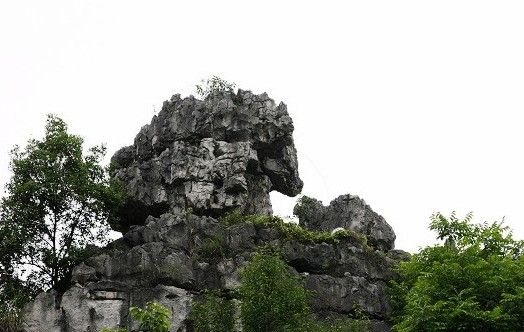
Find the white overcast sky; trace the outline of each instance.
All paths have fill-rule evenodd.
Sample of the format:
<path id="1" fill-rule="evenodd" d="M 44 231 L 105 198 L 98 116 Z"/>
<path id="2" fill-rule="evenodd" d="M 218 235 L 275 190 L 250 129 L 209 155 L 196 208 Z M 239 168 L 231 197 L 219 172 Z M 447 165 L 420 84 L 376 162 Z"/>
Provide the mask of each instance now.
<path id="1" fill-rule="evenodd" d="M 120 147 L 131 144 L 136 133 L 173 93 L 192 94 L 198 80 L 216 74 L 256 93 L 266 92 L 278 102 L 284 100 L 295 123 L 295 141 L 298 151 L 300 172 L 305 184 L 303 193 L 328 203 L 340 194 L 358 194 L 391 224 L 397 233 L 396 247 L 412 251 L 431 242 L 434 237 L 427 229 L 429 216 L 436 211 L 466 213 L 473 210 L 477 221 L 505 219 L 517 237 L 524 238 L 524 132 L 522 115 L 524 108 L 524 1 L 281 1 L 40 1 L 33 1 L 1 1 L 0 12 L 0 185 L 9 181 L 8 153 L 12 146 L 42 135 L 46 113 L 57 113 L 69 123 L 72 132 L 83 135 L 88 145 L 106 142 L 110 155 Z M 275 193 L 272 198 L 276 213 L 290 215 L 295 200 Z"/>

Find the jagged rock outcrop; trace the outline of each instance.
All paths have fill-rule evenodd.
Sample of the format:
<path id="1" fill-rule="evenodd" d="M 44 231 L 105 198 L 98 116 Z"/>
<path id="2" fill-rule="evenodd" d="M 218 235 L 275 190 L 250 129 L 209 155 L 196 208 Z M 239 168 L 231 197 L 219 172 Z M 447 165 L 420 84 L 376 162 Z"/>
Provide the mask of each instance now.
<path id="1" fill-rule="evenodd" d="M 333 200 L 328 206 L 324 206 L 319 200 L 305 196 L 302 197 L 294 209 L 294 213 L 299 219 L 299 224 L 308 229 L 320 231 L 331 231 L 338 228 L 343 228 L 352 230 L 360 233 L 366 235 L 369 241 L 375 248 L 386 251 L 393 249 L 396 236 L 390 225 L 386 222 L 384 218 L 372 210 L 370 206 L 362 199 L 357 196 L 349 195 L 342 195 Z"/>
<path id="2" fill-rule="evenodd" d="M 301 191 L 303 184 L 298 174 L 297 157 L 292 135 L 294 129 L 285 104 L 277 104 L 265 94 L 256 95 L 248 91 L 239 90 L 237 95 L 229 92 L 212 94 L 202 101 L 192 96 L 182 99 L 177 94 L 163 104 L 162 109 L 149 125 L 144 126 L 136 137 L 134 145 L 120 149 L 112 159 L 114 176 L 123 182 L 129 199 L 122 212 L 122 223 L 115 226 L 119 230 L 127 230 L 130 225 L 142 224 L 149 215 L 158 216 L 166 212 L 183 212 L 189 210 L 198 215 L 218 216 L 235 209 L 245 213 L 272 214 L 269 192 L 275 190 L 293 197 Z"/>
<path id="3" fill-rule="evenodd" d="M 293 126 L 284 104 L 276 105 L 266 94 L 258 95 L 240 90 L 235 94 L 229 92 L 212 94 L 202 101 L 191 97 L 182 99 L 176 94 L 137 136 L 133 145 L 119 150 L 113 157 L 112 176 L 123 183 L 128 199 L 121 212 L 121 222 L 113 227 L 125 234 L 74 269 L 70 287 L 63 295 L 52 292 L 40 294 L 26 309 L 26 331 L 97 332 L 106 327 L 136 328 L 129 316 L 130 306 L 143 307 L 148 300 L 162 303 L 173 311 L 171 331 L 192 331 L 188 317 L 193 302 L 204 289 L 219 289 L 224 296 L 231 296 L 241 283 L 240 272 L 258 246 L 268 244 L 281 247 L 284 259 L 294 273 L 302 278 L 307 289 L 314 292 L 310 303 L 314 314 L 321 319 L 328 317 L 348 317 L 358 312 L 369 316 L 373 331 L 388 331 L 388 320 L 391 310 L 386 293 L 386 283 L 395 276 L 392 267 L 403 256 L 401 252 L 392 250 L 395 236 L 388 224 L 356 196 L 340 196 L 327 207 L 315 200 L 304 197 L 295 210 L 305 228 L 326 231 L 341 227 L 351 230 L 342 237 L 309 237 L 286 231 L 279 222 L 256 223 L 242 216 L 232 224 L 221 217 L 234 210 L 246 214 L 268 215 L 272 213 L 269 194 L 273 189 L 290 196 L 299 194 L 303 185 L 298 174 L 296 153 L 292 137 Z M 368 238 L 365 242 L 359 232 Z"/>
<path id="4" fill-rule="evenodd" d="M 332 243 L 290 237 L 277 227 L 272 225 L 262 226 L 245 221 L 229 227 L 213 218 L 196 216 L 191 214 L 165 214 L 158 218 L 149 217 L 144 226 L 135 226 L 121 239 L 114 242 L 101 253 L 76 267 L 73 273 L 74 286 L 65 293 L 60 300 L 55 300 L 57 294 L 41 294 L 30 309 L 27 331 L 38 331 L 43 320 L 47 321 L 49 331 L 61 331 L 59 326 L 67 325 L 66 331 L 98 331 L 104 326 L 132 326 L 127 313 L 130 306 L 143 306 L 147 301 L 154 300 L 171 308 L 173 313 L 172 331 L 185 331 L 187 327 L 187 317 L 192 299 L 204 289 L 220 289 L 226 293 L 235 289 L 240 285 L 240 269 L 248 263 L 251 254 L 257 246 L 269 243 L 282 248 L 283 258 L 296 273 L 302 277 L 306 288 L 315 294 L 311 299 L 312 310 L 320 317 L 351 315 L 359 309 L 378 324 L 388 319 L 391 310 L 386 294 L 386 282 L 395 276 L 391 269 L 396 260 L 383 253 L 372 249 L 355 238 Z"/>

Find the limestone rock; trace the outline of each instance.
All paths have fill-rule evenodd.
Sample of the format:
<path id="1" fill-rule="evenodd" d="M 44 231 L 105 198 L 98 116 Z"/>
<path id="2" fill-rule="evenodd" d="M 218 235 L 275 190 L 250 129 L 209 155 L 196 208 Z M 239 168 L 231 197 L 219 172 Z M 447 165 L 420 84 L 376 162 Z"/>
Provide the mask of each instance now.
<path id="1" fill-rule="evenodd" d="M 104 328 L 128 327 L 134 330 L 138 328 L 137 323 L 131 320 L 128 313 L 131 306 L 144 307 L 148 301 L 154 301 L 162 304 L 171 310 L 171 332 L 185 331 L 185 321 L 190 309 L 193 295 L 186 290 L 170 286 L 159 285 L 152 288 L 128 288 L 123 285 L 107 283 L 92 283 L 85 286 L 78 284 L 73 286 L 60 297 L 54 292 L 40 294 L 37 298 L 26 310 L 24 330 L 28 332 L 39 332 L 43 331 L 58 332 L 99 332 Z"/>
<path id="2" fill-rule="evenodd" d="M 294 214 L 298 216 L 300 225 L 308 229 L 322 231 L 331 231 L 337 228 L 343 228 L 352 230 L 362 234 L 366 235 L 371 245 L 381 250 L 386 251 L 393 249 L 396 236 L 390 225 L 386 222 L 384 218 L 372 210 L 370 206 L 366 204 L 364 200 L 355 195 L 341 195 L 335 199 L 327 206 L 322 205 L 322 202 L 306 196 L 302 197 L 294 209 Z"/>
<path id="3" fill-rule="evenodd" d="M 185 214 L 165 214 L 158 218 L 149 217 L 145 225 L 135 226 L 120 239 L 105 248 L 102 253 L 89 259 L 74 269 L 73 280 L 77 283 L 65 293 L 60 302 L 58 294 L 42 294 L 27 310 L 29 326 L 26 331 L 36 331 L 37 322 L 44 320 L 49 323 L 49 331 L 86 332 L 108 326 L 134 327 L 127 314 L 130 305 L 143 306 L 149 299 L 168 305 L 173 311 L 173 332 L 184 328 L 194 295 L 206 289 L 234 290 L 240 286 L 240 270 L 248 264 L 250 256 L 260 245 L 271 243 L 282 248 L 283 259 L 297 275 L 303 275 L 305 287 L 316 295 L 311 298 L 312 309 L 319 316 L 350 315 L 358 309 L 377 321 L 385 321 L 391 310 L 385 291 L 386 282 L 395 277 L 392 267 L 395 261 L 387 256 L 351 239 L 343 239 L 338 243 L 314 242 L 290 238 L 271 225 L 262 227 L 244 221 L 229 227 L 214 218 Z"/>
<path id="4" fill-rule="evenodd" d="M 230 92 L 214 93 L 202 101 L 192 97 L 182 99 L 177 94 L 163 104 L 163 108 L 150 124 L 143 127 L 135 139 L 134 145 L 119 150 L 113 157 L 113 176 L 123 182 L 129 199 L 122 212 L 122 224 L 113 226 L 118 230 L 128 230 L 130 225 L 141 225 L 150 214 L 157 217 L 166 212 L 183 212 L 188 210 L 197 215 L 219 216 L 229 211 L 237 209 L 245 213 L 272 214 L 269 192 L 275 190 L 292 197 L 301 192 L 303 184 L 299 177 L 296 153 L 292 135 L 294 129 L 285 104 L 277 104 L 265 94 L 257 95 L 240 89 L 236 95 Z"/>
<path id="5" fill-rule="evenodd" d="M 301 232 L 291 233 L 273 223 L 252 223 L 247 220 L 225 223 L 219 218 L 233 209 L 245 214 L 271 215 L 272 211 L 269 194 L 273 189 L 290 196 L 299 194 L 303 186 L 298 174 L 296 151 L 292 140 L 293 124 L 283 103 L 277 105 L 265 94 L 257 95 L 240 89 L 237 93 L 213 93 L 204 100 L 176 95 L 171 98 L 149 125 L 144 126 L 136 137 L 133 145 L 120 150 L 113 156 L 112 177 L 123 183 L 128 199 L 121 213 L 121 222 L 113 227 L 123 232 L 123 237 L 100 249 L 97 254 L 74 268 L 70 288 L 61 295 L 53 291 L 41 294 L 25 308 L 25 331 L 78 332 L 98 332 L 105 327 L 138 328 L 128 315 L 130 306 L 144 307 L 148 301 L 156 301 L 171 309 L 172 316 L 171 332 L 192 331 L 189 316 L 193 300 L 207 289 L 220 291 L 231 296 L 241 284 L 241 271 L 248 263 L 253 252 L 261 245 L 271 244 L 281 249 L 283 258 L 292 273 L 301 277 L 307 290 L 313 292 L 310 303 L 314 315 L 320 318 L 333 317 L 346 318 L 358 312 L 370 317 L 372 331 L 389 331 L 388 320 L 391 309 L 384 285 L 396 276 L 392 266 L 409 256 L 404 252 L 393 249 L 395 236 L 390 226 L 361 199 L 350 195 L 341 196 L 326 207 L 316 200 L 304 197 L 294 210 L 302 226 L 314 230 L 331 231 L 339 226 L 365 235 L 372 246 L 367 245 L 359 235 L 328 239 Z"/>

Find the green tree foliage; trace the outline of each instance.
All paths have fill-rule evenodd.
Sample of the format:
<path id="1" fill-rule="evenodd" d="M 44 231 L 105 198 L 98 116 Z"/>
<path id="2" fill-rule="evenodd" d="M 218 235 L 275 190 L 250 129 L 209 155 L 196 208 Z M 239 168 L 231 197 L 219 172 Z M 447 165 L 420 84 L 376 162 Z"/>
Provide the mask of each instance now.
<path id="1" fill-rule="evenodd" d="M 448 219 L 441 214 L 434 214 L 431 219 L 430 229 L 436 232 L 438 237 L 444 243 L 423 249 L 408 261 L 400 264 L 399 269 L 401 280 L 392 283 L 392 298 L 394 305 L 395 331 L 524 331 L 524 243 L 513 239 L 509 230 L 500 223 L 471 224 L 471 213 L 463 220 L 458 219 L 453 213 Z"/>
<path id="2" fill-rule="evenodd" d="M 201 301 L 195 302 L 192 307 L 191 318 L 195 332 L 230 332 L 234 330 L 235 320 L 235 307 L 232 301 L 224 298 L 215 292 L 206 292 Z"/>
<path id="3" fill-rule="evenodd" d="M 241 316 L 245 332 L 270 332 L 293 331 L 302 331 L 309 317 L 309 309 L 307 303 L 308 294 L 299 279 L 291 274 L 288 267 L 271 248 L 262 248 L 254 254 L 249 265 L 242 272 L 242 283 L 239 292 L 242 301 L 241 308 Z"/>
<path id="4" fill-rule="evenodd" d="M 151 301 L 147 303 L 145 309 L 134 307 L 130 307 L 130 314 L 132 319 L 139 323 L 139 328 L 138 332 L 169 332 L 171 313 L 169 309 L 159 303 Z M 123 328 L 118 328 L 114 329 L 108 328 L 104 328 L 101 332 L 126 332 L 127 330 Z"/>
<path id="5" fill-rule="evenodd" d="M 35 289 L 30 287 L 27 283 L 17 278 L 11 274 L 5 273 L 0 275 L 0 331 L 7 332 L 16 332 L 20 331 L 21 324 L 22 322 L 21 309 L 26 303 L 28 303 L 35 294 Z"/>
<path id="6" fill-rule="evenodd" d="M 196 84 L 196 92 L 201 98 L 205 98 L 209 95 L 214 92 L 232 92 L 237 85 L 234 83 L 228 82 L 224 80 L 217 76 L 213 76 L 209 79 L 205 80 L 201 80 L 201 84 Z"/>
<path id="7" fill-rule="evenodd" d="M 21 292 L 25 289 L 35 290 L 53 288 L 59 289 L 66 286 L 73 266 L 85 258 L 89 253 L 89 246 L 105 242 L 108 229 L 108 221 L 116 216 L 116 212 L 124 197 L 119 185 L 109 180 L 106 169 L 100 165 L 106 149 L 102 146 L 93 147 L 84 155 L 82 138 L 68 133 L 66 123 L 59 118 L 51 115 L 47 118 L 44 139 L 31 139 L 24 150 L 16 147 L 12 152 L 11 167 L 13 175 L 6 187 L 6 196 L 2 199 L 0 209 L 0 270 L 2 281 L 23 276 L 27 281 L 23 287 L 18 287 Z M 10 305 L 17 307 L 28 297 L 20 296 L 11 298 Z M 2 296 L 10 297 L 6 291 L 9 287 L 1 285 Z M 30 298 L 34 291 L 27 293 Z"/>
<path id="8" fill-rule="evenodd" d="M 132 307 L 130 310 L 131 317 L 135 320 L 140 323 L 139 331 L 144 332 L 168 332 L 170 326 L 170 322 L 171 314 L 170 310 L 164 306 L 158 303 L 154 302 L 147 302 L 145 310 L 137 307 Z"/>

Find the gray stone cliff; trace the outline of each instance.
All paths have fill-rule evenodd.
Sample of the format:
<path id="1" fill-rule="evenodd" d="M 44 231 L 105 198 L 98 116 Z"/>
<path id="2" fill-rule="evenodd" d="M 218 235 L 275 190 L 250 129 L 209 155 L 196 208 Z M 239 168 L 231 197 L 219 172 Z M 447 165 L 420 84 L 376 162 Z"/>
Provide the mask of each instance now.
<path id="1" fill-rule="evenodd" d="M 230 296 L 241 283 L 239 272 L 259 245 L 272 244 L 282 248 L 283 257 L 294 273 L 301 277 L 306 288 L 313 292 L 310 305 L 317 317 L 347 317 L 361 311 L 369 317 L 373 331 L 389 331 L 388 320 L 391 310 L 386 291 L 386 283 L 395 276 L 392 267 L 403 253 L 393 250 L 395 236 L 388 224 L 356 196 L 340 196 L 327 207 L 313 199 L 303 198 L 295 210 L 304 228 L 328 231 L 341 227 L 363 234 L 368 243 L 357 235 L 337 241 L 318 241 L 287 236 L 282 229 L 271 224 L 256 224 L 250 221 L 227 224 L 220 219 L 233 210 L 246 214 L 271 215 L 270 191 L 275 190 L 290 196 L 299 194 L 303 185 L 298 174 L 296 152 L 292 138 L 293 124 L 283 103 L 277 105 L 266 94 L 258 95 L 240 89 L 237 93 L 215 93 L 202 101 L 191 97 L 182 99 L 176 94 L 137 136 L 133 145 L 122 149 L 114 155 L 112 175 L 123 182 L 128 196 L 121 223 L 112 227 L 124 233 L 123 237 L 115 241 L 74 269 L 70 288 L 63 295 L 52 291 L 40 294 L 25 310 L 26 331 L 73 332 L 98 332 L 105 327 L 136 327 L 128 315 L 130 306 L 142 306 L 152 300 L 162 303 L 173 311 L 171 331 L 191 331 L 190 307 L 204 289 L 219 289 L 224 296 Z"/>

